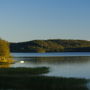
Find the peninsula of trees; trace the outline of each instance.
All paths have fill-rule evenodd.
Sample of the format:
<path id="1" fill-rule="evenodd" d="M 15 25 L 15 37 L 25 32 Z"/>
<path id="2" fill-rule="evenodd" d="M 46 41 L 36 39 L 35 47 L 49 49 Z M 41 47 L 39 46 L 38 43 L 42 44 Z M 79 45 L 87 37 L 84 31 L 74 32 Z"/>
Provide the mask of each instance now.
<path id="1" fill-rule="evenodd" d="M 50 39 L 48 40 L 36 40 L 24 42 L 14 43 L 10 43 L 10 48 L 11 52 L 38 52 L 42 53 L 45 52 L 90 52 L 90 41 L 84 40 L 70 40 L 56 39 Z"/>

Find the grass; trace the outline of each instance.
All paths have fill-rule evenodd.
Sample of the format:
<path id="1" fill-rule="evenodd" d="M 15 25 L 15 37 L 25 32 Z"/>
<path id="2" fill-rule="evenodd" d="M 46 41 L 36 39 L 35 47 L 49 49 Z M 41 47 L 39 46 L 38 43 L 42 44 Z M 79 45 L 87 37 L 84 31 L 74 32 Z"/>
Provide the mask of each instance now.
<path id="1" fill-rule="evenodd" d="M 87 81 L 84 79 L 67 78 L 53 77 L 39 76 L 24 77 L 23 75 L 23 77 L 13 76 L 5 76 L 7 77 L 3 76 L 0 76 L 0 89 L 6 90 L 10 88 L 12 88 L 12 90 L 88 90 L 84 85 Z"/>
<path id="2" fill-rule="evenodd" d="M 39 74 L 47 73 L 49 70 L 49 68 L 44 67 L 41 67 L 37 68 L 6 68 L 8 69 L 2 68 L 0 70 L 0 90 L 88 90 L 85 85 L 87 82 L 87 80 L 85 79 L 68 78 L 58 77 L 56 77 L 42 76 Z"/>
<path id="3" fill-rule="evenodd" d="M 3 75 L 37 75 L 47 73 L 49 72 L 49 68 L 45 67 L 41 67 L 31 68 L 26 68 L 23 67 L 19 68 L 0 68 L 0 76 Z"/>

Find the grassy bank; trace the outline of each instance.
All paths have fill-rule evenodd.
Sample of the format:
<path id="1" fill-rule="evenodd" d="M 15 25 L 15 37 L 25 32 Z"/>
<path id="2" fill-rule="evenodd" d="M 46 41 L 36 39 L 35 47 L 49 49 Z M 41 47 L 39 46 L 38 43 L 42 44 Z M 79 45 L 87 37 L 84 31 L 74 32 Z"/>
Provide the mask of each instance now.
<path id="1" fill-rule="evenodd" d="M 87 81 L 85 79 L 81 79 L 67 78 L 53 77 L 39 76 L 34 76 L 26 77 L 22 76 L 24 77 L 12 76 L 0 76 L 0 89 L 6 90 L 11 88 L 11 90 L 88 90 L 84 85 Z"/>
<path id="2" fill-rule="evenodd" d="M 38 76 L 41 74 L 46 73 L 50 70 L 48 68 L 44 67 L 41 67 L 37 68 L 6 68 L 8 69 L 2 68 L 0 70 L 0 90 L 88 90 L 85 86 L 85 85 L 87 82 L 87 80 L 85 79 L 80 79 L 70 78 L 56 77 L 42 76 Z"/>
<path id="3" fill-rule="evenodd" d="M 8 76 L 9 74 L 10 76 L 13 75 L 23 75 L 21 76 L 26 75 L 37 75 L 47 73 L 49 72 L 49 68 L 45 67 L 38 67 L 34 68 L 0 68 L 0 76 L 3 75 L 7 76 L 6 75 Z"/>

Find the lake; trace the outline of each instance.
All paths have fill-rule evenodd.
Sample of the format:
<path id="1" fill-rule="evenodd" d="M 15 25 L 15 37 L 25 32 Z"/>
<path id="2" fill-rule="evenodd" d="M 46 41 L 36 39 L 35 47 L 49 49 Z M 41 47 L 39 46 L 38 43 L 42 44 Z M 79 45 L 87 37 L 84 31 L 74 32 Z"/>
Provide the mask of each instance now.
<path id="1" fill-rule="evenodd" d="M 12 54 L 14 57 L 15 63 L 13 64 L 7 65 L 7 67 L 39 67 L 43 66 L 48 67 L 50 68 L 50 72 L 48 74 L 44 74 L 50 76 L 66 77 L 70 77 L 85 78 L 89 78 L 90 80 L 90 52 L 63 52 L 61 53 L 12 53 Z M 25 62 L 20 62 L 23 61 Z"/>

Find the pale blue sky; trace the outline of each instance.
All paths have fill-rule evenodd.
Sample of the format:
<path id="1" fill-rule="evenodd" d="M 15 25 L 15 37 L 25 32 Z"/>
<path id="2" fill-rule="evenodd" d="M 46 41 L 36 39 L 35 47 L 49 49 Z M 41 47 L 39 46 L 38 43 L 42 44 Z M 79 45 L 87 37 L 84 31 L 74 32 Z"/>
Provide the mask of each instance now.
<path id="1" fill-rule="evenodd" d="M 1 37 L 6 40 L 13 42 L 26 41 L 38 39 L 79 39 L 90 40 L 90 0 L 0 0 L 0 37 Z"/>

